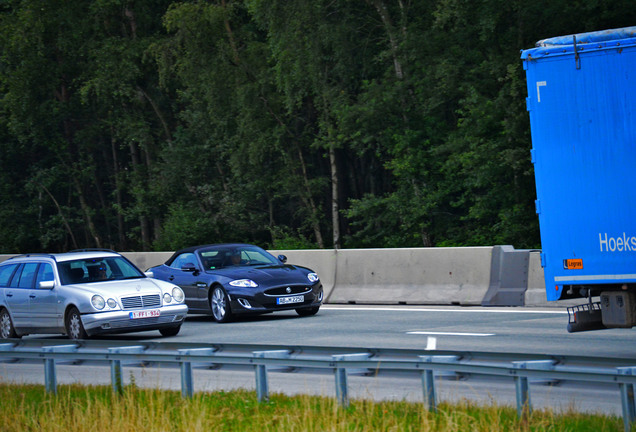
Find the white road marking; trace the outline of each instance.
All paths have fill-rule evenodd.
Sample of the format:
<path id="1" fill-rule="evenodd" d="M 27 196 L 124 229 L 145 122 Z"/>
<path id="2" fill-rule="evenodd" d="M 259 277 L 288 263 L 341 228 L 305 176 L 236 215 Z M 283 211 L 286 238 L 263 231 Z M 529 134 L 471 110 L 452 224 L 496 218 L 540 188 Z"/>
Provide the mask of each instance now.
<path id="1" fill-rule="evenodd" d="M 425 350 L 436 350 L 437 344 L 437 338 L 435 337 L 430 337 L 430 335 L 427 339 L 427 344 Z"/>
<path id="2" fill-rule="evenodd" d="M 336 310 L 369 311 L 386 311 L 409 312 L 434 312 L 457 313 L 508 313 L 543 314 L 568 314 L 567 310 L 548 310 L 516 309 L 478 308 L 447 309 L 443 308 L 418 308 L 406 306 L 398 307 L 378 307 L 358 306 L 354 307 L 350 306 L 326 305 L 322 304 L 321 308 L 325 309 Z"/>
<path id="3" fill-rule="evenodd" d="M 407 334 L 422 335 L 434 335 L 457 336 L 474 336 L 478 337 L 489 336 L 494 336 L 494 333 L 473 333 L 451 332 L 441 332 L 419 331 L 408 331 Z"/>

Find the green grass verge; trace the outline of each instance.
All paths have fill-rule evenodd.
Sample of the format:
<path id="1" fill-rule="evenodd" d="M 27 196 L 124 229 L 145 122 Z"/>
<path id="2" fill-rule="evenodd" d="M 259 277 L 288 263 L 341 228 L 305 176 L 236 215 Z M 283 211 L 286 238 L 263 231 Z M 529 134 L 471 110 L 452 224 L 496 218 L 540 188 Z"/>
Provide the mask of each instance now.
<path id="1" fill-rule="evenodd" d="M 535 410 L 525 422 L 517 418 L 516 409 L 510 407 L 478 406 L 467 402 L 456 405 L 440 404 L 436 413 L 428 412 L 421 403 L 353 400 L 347 409 L 340 408 L 333 397 L 271 395 L 268 403 L 258 403 L 254 391 L 198 393 L 191 399 L 182 399 L 180 392 L 138 388 L 133 385 L 126 387 L 122 395 L 115 395 L 109 386 L 59 385 L 56 395 L 46 393 L 42 385 L 24 385 L 0 384 L 0 432 L 52 431 L 67 432 L 101 431 L 112 432 L 225 431 L 256 432 L 279 431 L 480 431 L 574 431 L 578 432 L 621 431 L 623 426 L 621 417 L 573 413 L 557 413 Z"/>

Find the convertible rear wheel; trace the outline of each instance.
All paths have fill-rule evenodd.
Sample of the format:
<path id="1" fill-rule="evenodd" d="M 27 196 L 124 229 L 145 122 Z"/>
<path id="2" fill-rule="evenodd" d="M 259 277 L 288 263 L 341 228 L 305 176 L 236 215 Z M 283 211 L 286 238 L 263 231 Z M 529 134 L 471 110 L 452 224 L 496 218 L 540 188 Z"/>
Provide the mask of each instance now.
<path id="1" fill-rule="evenodd" d="M 296 309 L 297 314 L 302 317 L 311 316 L 316 315 L 320 308 L 320 306 L 315 306 L 317 307 L 301 309 Z"/>
<path id="2" fill-rule="evenodd" d="M 224 289 L 218 285 L 213 288 L 212 294 L 210 298 L 210 304 L 214 320 L 220 323 L 222 323 L 230 321 L 232 315 L 231 311 L 228 297 Z"/>
<path id="3" fill-rule="evenodd" d="M 68 313 L 66 319 L 66 331 L 69 338 L 74 340 L 81 339 L 86 339 L 88 336 L 84 328 L 82 323 L 80 314 L 77 308 L 71 308 Z"/>
<path id="4" fill-rule="evenodd" d="M 2 309 L 0 313 L 0 335 L 2 339 L 13 338 L 18 337 L 15 331 L 10 315 L 6 309 Z"/>

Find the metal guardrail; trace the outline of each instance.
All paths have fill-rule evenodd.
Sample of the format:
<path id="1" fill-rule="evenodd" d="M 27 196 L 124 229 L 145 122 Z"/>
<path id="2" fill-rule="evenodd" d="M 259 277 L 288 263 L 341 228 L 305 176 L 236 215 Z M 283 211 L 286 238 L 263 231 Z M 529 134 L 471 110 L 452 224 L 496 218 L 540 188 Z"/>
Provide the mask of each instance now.
<path id="1" fill-rule="evenodd" d="M 528 383 L 530 379 L 576 381 L 592 383 L 617 384 L 620 393 L 625 431 L 629 431 L 636 420 L 636 407 L 634 393 L 636 382 L 636 366 L 626 366 L 636 363 L 634 359 L 604 359 L 573 356 L 554 356 L 523 354 L 429 351 L 378 349 L 362 349 L 335 347 L 296 347 L 229 344 L 198 344 L 150 343 L 128 344 L 110 341 L 82 341 L 77 343 L 37 342 L 11 340 L 0 344 L 0 361 L 43 361 L 46 392 L 57 393 L 56 363 L 86 361 L 110 364 L 112 391 L 123 393 L 123 365 L 153 363 L 181 368 L 181 393 L 184 398 L 192 397 L 194 390 L 192 372 L 193 367 L 208 366 L 242 366 L 254 369 L 258 402 L 268 400 L 268 371 L 294 370 L 307 372 L 332 371 L 335 379 L 336 398 L 341 406 L 349 406 L 347 376 L 352 373 L 370 372 L 375 375 L 385 372 L 413 372 L 421 377 L 424 403 L 432 412 L 437 409 L 435 376 L 449 373 L 512 377 L 515 383 L 517 411 L 520 417 L 527 416 L 532 410 Z"/>

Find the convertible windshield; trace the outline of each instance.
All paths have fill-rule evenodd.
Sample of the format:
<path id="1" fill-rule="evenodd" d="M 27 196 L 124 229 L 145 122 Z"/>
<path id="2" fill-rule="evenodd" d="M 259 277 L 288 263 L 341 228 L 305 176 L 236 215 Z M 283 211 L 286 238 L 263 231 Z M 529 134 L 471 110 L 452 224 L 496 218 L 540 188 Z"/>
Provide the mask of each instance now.
<path id="1" fill-rule="evenodd" d="M 253 246 L 218 246 L 198 251 L 205 269 L 216 269 L 233 266 L 279 265 L 281 264 L 275 257 L 259 247 Z"/>
<path id="2" fill-rule="evenodd" d="M 88 283 L 109 280 L 117 280 L 146 277 L 140 271 L 129 262 L 121 257 L 103 257 L 60 262 L 58 264 L 58 268 L 62 284 L 65 285 L 81 283 Z"/>

